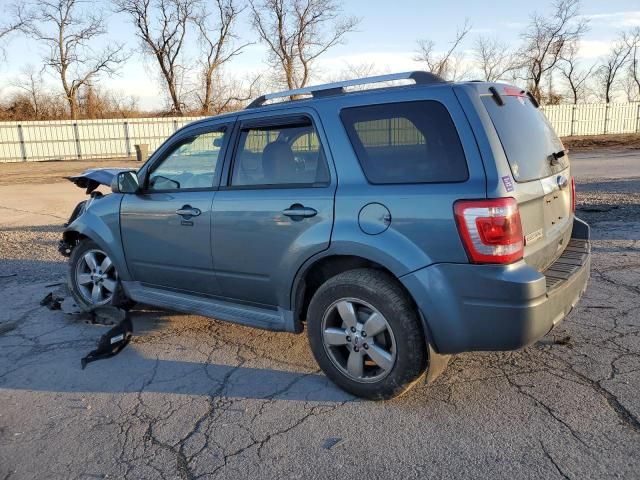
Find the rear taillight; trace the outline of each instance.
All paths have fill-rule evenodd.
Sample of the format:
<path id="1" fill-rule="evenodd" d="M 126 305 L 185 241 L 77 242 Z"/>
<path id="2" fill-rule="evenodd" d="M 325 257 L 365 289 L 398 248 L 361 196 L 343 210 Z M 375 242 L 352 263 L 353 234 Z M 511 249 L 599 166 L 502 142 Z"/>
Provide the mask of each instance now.
<path id="1" fill-rule="evenodd" d="M 575 213 L 576 209 L 576 194 L 575 181 L 573 176 L 571 179 L 571 208 L 573 213 Z"/>
<path id="2" fill-rule="evenodd" d="M 517 203 L 514 198 L 501 198 L 497 199 L 467 200 L 457 201 L 454 205 L 454 213 L 462 240 L 471 262 L 476 263 L 498 263 L 502 264 L 515 262 L 523 257 L 524 245 L 520 215 Z"/>

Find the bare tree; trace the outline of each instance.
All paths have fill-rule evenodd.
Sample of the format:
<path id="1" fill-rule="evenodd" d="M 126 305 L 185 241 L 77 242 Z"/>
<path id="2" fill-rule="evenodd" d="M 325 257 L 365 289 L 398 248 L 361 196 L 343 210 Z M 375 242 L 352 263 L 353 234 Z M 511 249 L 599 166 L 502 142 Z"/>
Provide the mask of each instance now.
<path id="1" fill-rule="evenodd" d="M 586 31 L 588 27 L 587 21 L 579 15 L 580 0 L 556 0 L 553 6 L 553 12 L 548 16 L 544 16 L 534 13 L 526 30 L 522 35 L 524 46 L 519 54 L 522 59 L 525 70 L 525 78 L 529 83 L 529 90 L 539 102 L 542 96 L 541 86 L 542 82 L 555 68 L 565 52 L 568 45 L 572 44 L 579 40 Z"/>
<path id="2" fill-rule="evenodd" d="M 601 89 L 601 94 L 607 104 L 611 102 L 613 90 L 619 78 L 619 75 L 627 63 L 631 54 L 631 49 L 628 36 L 623 33 L 617 41 L 612 45 L 608 54 L 603 60 L 603 64 L 599 66 L 596 72 L 597 81 Z"/>
<path id="3" fill-rule="evenodd" d="M 474 49 L 474 58 L 482 73 L 483 80 L 490 82 L 494 82 L 503 79 L 508 73 L 512 72 L 519 67 L 513 53 L 509 51 L 509 47 L 494 37 L 478 36 Z"/>
<path id="4" fill-rule="evenodd" d="M 580 99 L 584 96 L 587 81 L 591 76 L 595 66 L 594 64 L 587 70 L 581 68 L 578 59 L 578 45 L 576 41 L 568 46 L 559 63 L 559 71 L 561 75 L 566 81 L 570 90 L 573 104 L 577 104 Z"/>
<path id="5" fill-rule="evenodd" d="M 269 64 L 277 70 L 289 89 L 302 88 L 309 82 L 313 62 L 332 47 L 343 42 L 347 34 L 355 30 L 360 19 L 352 16 L 344 16 L 339 2 L 332 0 L 257 0 L 249 0 L 252 14 L 252 22 L 258 33 L 261 40 L 269 49 Z"/>
<path id="6" fill-rule="evenodd" d="M 246 7 L 240 7 L 232 0 L 215 0 L 214 2 L 217 12 L 217 22 L 211 21 L 212 14 L 204 8 L 194 19 L 196 25 L 198 29 L 203 53 L 201 60 L 202 91 L 198 96 L 200 107 L 203 114 L 208 114 L 212 112 L 214 96 L 214 85 L 216 75 L 223 66 L 242 51 L 250 43 L 245 43 L 239 46 L 234 46 L 233 41 L 238 39 L 233 30 L 239 16 Z M 240 102 L 243 94 L 229 96 L 229 101 L 236 101 Z"/>
<path id="7" fill-rule="evenodd" d="M 93 8 L 93 4 L 82 0 L 39 0 L 34 23 L 29 30 L 32 36 L 50 48 L 44 64 L 56 72 L 60 79 L 72 118 L 76 120 L 78 113 L 78 91 L 84 86 L 89 84 L 102 74 L 112 75 L 120 63 L 124 61 L 122 44 L 113 44 L 97 53 L 88 45 L 97 38 L 106 33 L 103 18 L 100 12 L 82 12 L 83 5 Z"/>
<path id="8" fill-rule="evenodd" d="M 5 7 L 4 18 L 0 23 L 0 55 L 4 57 L 4 43 L 10 35 L 20 31 L 23 31 L 29 27 L 31 20 L 31 15 L 26 11 L 23 3 L 15 3 Z"/>
<path id="9" fill-rule="evenodd" d="M 336 72 L 332 72 L 327 76 L 322 79 L 328 83 L 337 82 L 359 78 L 362 78 L 386 74 L 390 73 L 388 67 L 382 68 L 372 62 L 365 62 L 355 63 L 345 62 L 343 68 Z"/>
<path id="10" fill-rule="evenodd" d="M 448 80 L 458 80 L 462 78 L 466 72 L 460 69 L 463 63 L 463 58 L 462 53 L 458 50 L 466 36 L 468 35 L 471 29 L 471 24 L 467 18 L 462 27 L 458 27 L 454 39 L 450 44 L 449 49 L 444 52 L 440 53 L 436 50 L 436 45 L 434 41 L 429 39 L 424 39 L 418 40 L 418 51 L 413 60 L 424 63 L 428 71 Z"/>
<path id="11" fill-rule="evenodd" d="M 254 98 L 255 94 L 259 89 L 258 85 L 260 77 L 256 76 L 251 79 L 245 81 L 225 80 L 221 74 L 217 73 L 213 75 L 212 85 L 213 85 L 210 103 L 210 109 L 208 113 L 216 115 L 221 113 L 239 110 L 245 105 L 248 100 Z"/>
<path id="12" fill-rule="evenodd" d="M 43 91 L 43 83 L 42 72 L 35 69 L 34 65 L 29 65 L 24 68 L 20 76 L 13 84 L 14 87 L 22 91 L 26 99 L 29 99 L 33 109 L 33 120 L 41 119 L 43 112 L 43 104 L 45 101 Z"/>
<path id="13" fill-rule="evenodd" d="M 180 88 L 180 83 L 185 69 L 181 62 L 181 56 L 189 24 L 193 17 L 198 4 L 197 0 L 113 0 L 118 12 L 128 15 L 135 27 L 136 34 L 140 39 L 143 53 L 151 54 L 156 60 L 167 89 L 173 112 L 181 116 L 185 107 Z"/>
<path id="14" fill-rule="evenodd" d="M 640 98 L 640 27 L 635 27 L 628 36 L 628 43 L 630 47 L 630 60 L 628 72 L 630 87 L 635 85 L 635 89 L 630 89 L 633 93 L 630 98 Z"/>

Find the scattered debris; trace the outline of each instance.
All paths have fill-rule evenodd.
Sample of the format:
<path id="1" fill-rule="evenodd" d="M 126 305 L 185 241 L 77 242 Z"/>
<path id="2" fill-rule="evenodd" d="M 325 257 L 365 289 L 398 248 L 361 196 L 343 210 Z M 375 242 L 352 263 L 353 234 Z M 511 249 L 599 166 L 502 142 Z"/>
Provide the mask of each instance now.
<path id="1" fill-rule="evenodd" d="M 0 278 L 4 279 L 5 278 L 9 278 L 17 276 L 17 273 L 11 273 L 13 274 L 1 275 L 0 274 Z"/>
<path id="2" fill-rule="evenodd" d="M 8 322 L 4 323 L 0 323 L 0 335 L 2 335 L 6 333 L 15 329 L 17 325 L 15 322 Z"/>
<path id="3" fill-rule="evenodd" d="M 133 326 L 131 320 L 126 311 L 113 307 L 99 307 L 92 311 L 97 316 L 113 318 L 123 318 L 120 322 L 101 337 L 97 344 L 97 348 L 81 359 L 81 364 L 83 371 L 87 364 L 94 361 L 109 358 L 117 354 L 127 346 L 131 339 L 133 331 Z"/>
<path id="4" fill-rule="evenodd" d="M 40 306 L 45 306 L 51 310 L 61 310 L 61 304 L 64 300 L 64 298 L 53 294 L 53 292 L 49 292 L 40 302 Z"/>
<path id="5" fill-rule="evenodd" d="M 330 450 L 334 448 L 343 444 L 343 443 L 347 440 L 340 437 L 331 437 L 326 439 L 323 445 L 323 448 Z"/>
<path id="6" fill-rule="evenodd" d="M 559 339 L 553 338 L 544 338 L 535 343 L 539 346 L 550 348 L 551 345 L 570 345 L 571 337 L 567 335 Z"/>
<path id="7" fill-rule="evenodd" d="M 126 314 L 125 310 L 112 306 L 106 306 L 97 308 L 88 312 L 79 311 L 80 318 L 84 320 L 87 324 L 111 326 L 120 323 L 126 318 Z"/>
<path id="8" fill-rule="evenodd" d="M 46 285 L 45 284 L 45 288 L 51 288 L 49 287 L 59 286 L 64 284 L 64 282 L 56 282 L 58 283 L 54 283 Z"/>
<path id="9" fill-rule="evenodd" d="M 65 314 L 74 315 L 85 313 L 77 306 L 72 296 L 66 296 L 61 304 L 61 309 Z"/>

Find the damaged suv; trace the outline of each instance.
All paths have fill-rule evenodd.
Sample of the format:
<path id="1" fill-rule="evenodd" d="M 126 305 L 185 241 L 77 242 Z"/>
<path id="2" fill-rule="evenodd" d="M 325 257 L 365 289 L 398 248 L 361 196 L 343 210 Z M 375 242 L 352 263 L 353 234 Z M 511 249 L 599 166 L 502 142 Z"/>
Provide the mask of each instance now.
<path id="1" fill-rule="evenodd" d="M 586 288 L 590 267 L 589 225 L 575 217 L 575 189 L 566 151 L 531 95 L 510 85 L 480 82 L 448 83 L 427 72 L 409 72 L 312 87 L 262 96 L 242 111 L 193 122 L 170 137 L 138 171 L 93 170 L 71 180 L 91 191 L 101 184 L 110 184 L 113 194 L 97 194 L 76 209 L 61 242 L 61 252 L 70 256 L 69 287 L 79 306 L 88 310 L 103 304 L 137 302 L 265 329 L 300 333 L 305 327 L 314 356 L 329 378 L 354 395 L 377 399 L 398 396 L 426 373 L 428 381 L 442 371 L 450 354 L 478 350 L 509 350 L 526 346 L 547 333 L 571 311 Z M 361 88 L 390 81 L 380 88 Z"/>

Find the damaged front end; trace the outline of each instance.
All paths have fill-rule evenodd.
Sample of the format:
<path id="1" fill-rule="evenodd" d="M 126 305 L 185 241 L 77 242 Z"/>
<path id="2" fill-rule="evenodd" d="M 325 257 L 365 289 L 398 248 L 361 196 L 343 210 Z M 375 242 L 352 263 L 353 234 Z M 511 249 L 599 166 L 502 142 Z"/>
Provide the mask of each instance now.
<path id="1" fill-rule="evenodd" d="M 76 176 L 64 177 L 81 188 L 85 188 L 87 194 L 90 194 L 96 190 L 100 185 L 111 186 L 112 181 L 120 172 L 129 171 L 136 171 L 132 168 L 97 168 L 95 169 L 88 169 L 81 174 Z"/>
<path id="2" fill-rule="evenodd" d="M 107 186 L 111 186 L 112 181 L 120 172 L 127 171 L 135 171 L 135 169 L 129 168 L 99 168 L 86 170 L 80 175 L 64 177 L 79 187 L 85 189 L 90 198 L 81 202 L 76 205 L 64 227 L 68 227 L 89 208 L 92 203 L 105 195 L 96 189 L 102 185 Z M 59 241 L 58 250 L 63 256 L 68 257 L 71 255 L 73 249 L 79 241 L 79 236 L 73 232 L 68 232 L 64 231 L 63 239 Z"/>

